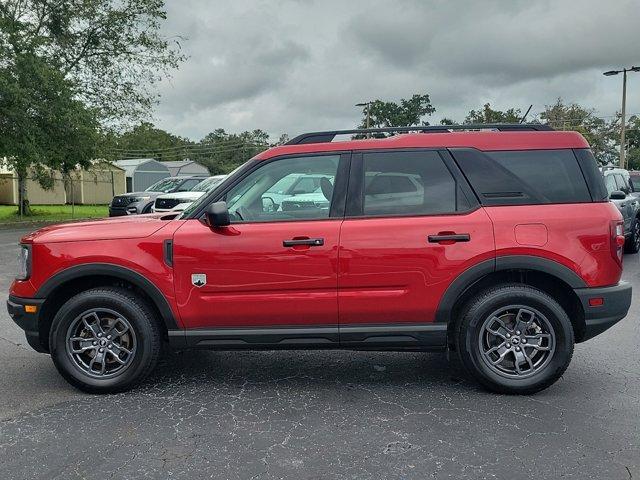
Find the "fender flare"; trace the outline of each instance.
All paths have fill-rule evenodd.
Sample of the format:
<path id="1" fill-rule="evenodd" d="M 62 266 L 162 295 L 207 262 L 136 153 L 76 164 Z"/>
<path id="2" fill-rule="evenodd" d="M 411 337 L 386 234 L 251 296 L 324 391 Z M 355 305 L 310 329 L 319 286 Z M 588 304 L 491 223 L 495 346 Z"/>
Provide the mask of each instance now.
<path id="1" fill-rule="evenodd" d="M 530 255 L 506 255 L 483 261 L 467 269 L 454 280 L 449 286 L 442 297 L 438 305 L 435 316 L 435 323 L 448 323 L 450 319 L 450 314 L 454 307 L 457 300 L 465 291 L 482 278 L 491 273 L 509 270 L 519 269 L 542 272 L 554 276 L 574 289 L 587 287 L 587 285 L 578 274 L 569 268 L 555 261 L 542 257 Z"/>
<path id="2" fill-rule="evenodd" d="M 174 330 L 180 328 L 177 323 L 169 303 L 162 292 L 150 281 L 139 273 L 128 268 L 113 264 L 105 263 L 93 263 L 91 264 L 83 264 L 70 267 L 57 273 L 48 279 L 36 292 L 35 297 L 45 299 L 49 297 L 55 289 L 68 282 L 79 278 L 99 275 L 112 277 L 124 280 L 138 287 L 148 295 L 157 308 L 167 329 Z"/>

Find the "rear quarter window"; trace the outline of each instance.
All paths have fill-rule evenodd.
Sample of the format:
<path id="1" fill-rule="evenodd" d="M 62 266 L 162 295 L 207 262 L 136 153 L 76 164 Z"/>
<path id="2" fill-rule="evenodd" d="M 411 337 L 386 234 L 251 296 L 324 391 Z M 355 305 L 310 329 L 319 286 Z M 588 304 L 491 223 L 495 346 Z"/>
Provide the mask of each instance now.
<path id="1" fill-rule="evenodd" d="M 580 166 L 572 150 L 546 150 L 481 152 L 473 149 L 459 149 L 452 152 L 456 160 L 483 204 L 492 205 L 571 203 L 591 202 L 592 198 Z"/>

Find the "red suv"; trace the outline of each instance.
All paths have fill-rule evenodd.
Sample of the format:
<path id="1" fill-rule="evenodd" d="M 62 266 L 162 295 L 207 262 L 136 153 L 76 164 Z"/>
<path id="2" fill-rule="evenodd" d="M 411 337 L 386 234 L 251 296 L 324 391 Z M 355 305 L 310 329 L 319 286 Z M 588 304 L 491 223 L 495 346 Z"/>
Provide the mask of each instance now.
<path id="1" fill-rule="evenodd" d="M 568 367 L 574 346 L 606 330 L 626 315 L 631 302 L 631 286 L 621 280 L 624 239 L 621 213 L 608 201 L 605 186 L 587 142 L 579 133 L 553 131 L 538 125 L 486 125 L 479 127 L 424 127 L 307 133 L 251 159 L 180 215 L 146 215 L 47 227 L 22 238 L 18 277 L 11 287 L 8 310 L 35 350 L 49 353 L 61 374 L 76 387 L 93 392 L 123 391 L 140 381 L 155 367 L 165 342 L 176 348 L 237 349 L 336 349 L 410 351 L 450 350 L 458 354 L 469 373 L 484 386 L 497 392 L 532 393 L 553 384 Z M 284 193 L 307 175 L 319 190 Z M 334 142 L 338 133 L 367 138 Z"/>

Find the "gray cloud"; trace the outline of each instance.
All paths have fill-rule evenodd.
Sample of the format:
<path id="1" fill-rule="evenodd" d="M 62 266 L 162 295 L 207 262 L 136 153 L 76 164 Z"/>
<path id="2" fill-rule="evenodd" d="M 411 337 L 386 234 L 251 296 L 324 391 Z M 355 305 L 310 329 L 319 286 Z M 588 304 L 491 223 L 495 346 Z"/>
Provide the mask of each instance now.
<path id="1" fill-rule="evenodd" d="M 524 110 L 532 103 L 534 114 L 559 96 L 594 108 L 602 115 L 611 115 L 619 108 L 620 84 L 616 79 L 601 76 L 603 69 L 640 63 L 640 7 L 636 0 L 601 1 L 595 0 L 482 1 L 365 1 L 311 0 L 245 1 L 167 0 L 168 20 L 164 28 L 167 35 L 185 35 L 184 49 L 191 56 L 174 76 L 160 85 L 161 102 L 156 110 L 156 123 L 170 131 L 196 139 L 221 126 L 232 132 L 263 127 L 275 137 L 284 131 L 292 135 L 305 130 L 352 127 L 360 120 L 356 102 L 376 98 L 394 100 L 420 92 L 429 93 L 437 110 L 433 122 L 445 116 L 461 120 L 469 110 L 489 101 L 498 108 L 520 107 Z M 640 73 L 629 77 L 628 111 L 640 113 Z"/>

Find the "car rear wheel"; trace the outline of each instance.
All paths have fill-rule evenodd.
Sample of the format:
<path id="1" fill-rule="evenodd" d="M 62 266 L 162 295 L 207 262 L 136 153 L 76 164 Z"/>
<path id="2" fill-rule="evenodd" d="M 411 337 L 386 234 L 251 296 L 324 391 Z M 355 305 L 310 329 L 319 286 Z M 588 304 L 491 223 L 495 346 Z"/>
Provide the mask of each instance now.
<path id="1" fill-rule="evenodd" d="M 629 237 L 625 241 L 625 249 L 626 253 L 638 253 L 640 250 L 640 221 L 636 217 L 631 224 L 630 233 Z"/>
<path id="2" fill-rule="evenodd" d="M 62 306 L 54 318 L 49 340 L 52 359 L 57 369 L 68 382 L 84 391 L 96 393 L 112 393 L 129 389 L 144 379 L 155 368 L 161 349 L 161 332 L 151 310 L 147 304 L 128 290 L 117 288 L 97 288 L 80 293 L 73 297 Z"/>
<path id="3" fill-rule="evenodd" d="M 571 323 L 566 313 L 556 300 L 544 292 L 523 284 L 506 284 L 478 293 L 467 305 L 457 329 L 457 348 L 465 368 L 483 386 L 493 391 L 514 394 L 531 394 L 546 388 L 559 379 L 570 363 L 574 345 L 574 335 Z"/>

